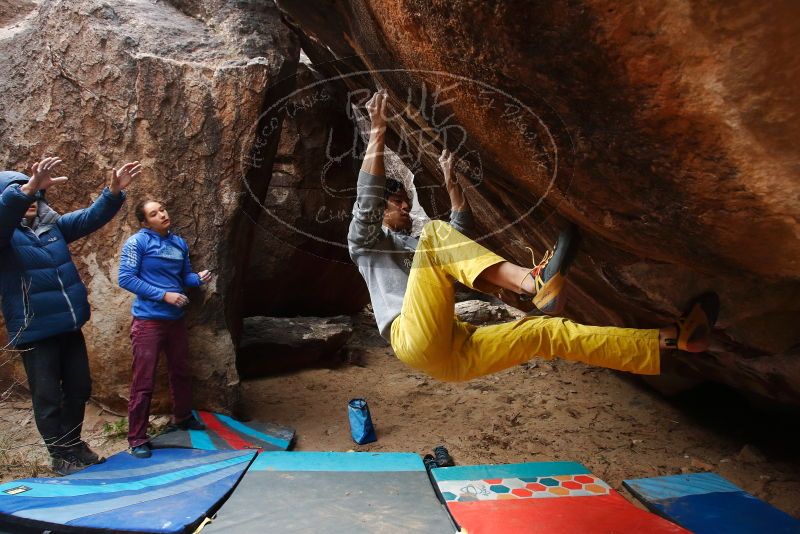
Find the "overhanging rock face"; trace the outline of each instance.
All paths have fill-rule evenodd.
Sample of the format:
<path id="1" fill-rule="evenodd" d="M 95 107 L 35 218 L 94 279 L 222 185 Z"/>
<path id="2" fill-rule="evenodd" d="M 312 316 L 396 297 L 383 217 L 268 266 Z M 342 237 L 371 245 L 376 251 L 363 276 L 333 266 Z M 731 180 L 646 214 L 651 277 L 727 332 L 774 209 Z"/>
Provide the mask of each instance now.
<path id="1" fill-rule="evenodd" d="M 540 251 L 556 236 L 556 228 L 567 219 L 579 223 L 585 238 L 574 272 L 568 315 L 589 323 L 653 327 L 672 321 L 693 294 L 713 288 L 722 298 L 716 345 L 705 356 L 678 355 L 677 369 L 720 380 L 741 389 L 787 402 L 800 403 L 800 231 L 800 148 L 800 58 L 794 52 L 800 45 L 800 3 L 786 1 L 768 5 L 750 0 L 715 4 L 688 4 L 676 1 L 621 4 L 612 1 L 554 2 L 422 2 L 414 0 L 278 1 L 299 28 L 307 52 L 328 74 L 353 91 L 387 87 L 396 116 L 390 123 L 393 146 L 417 175 L 417 186 L 431 186 L 423 200 L 430 215 L 441 215 L 446 196 L 438 181 L 436 158 L 443 143 L 457 151 L 472 182 L 468 195 L 487 243 L 513 260 L 527 261 L 526 244 Z"/>
<path id="2" fill-rule="evenodd" d="M 190 292 L 189 324 L 196 405 L 226 411 L 236 401 L 237 385 L 234 344 L 241 318 L 240 287 L 252 230 L 241 217 L 253 198 L 265 193 L 276 145 L 253 146 L 255 128 L 276 81 L 294 72 L 300 55 L 295 36 L 282 24 L 274 5 L 207 0 L 163 2 L 140 0 L 111 4 L 95 0 L 26 2 L 12 20 L 0 11 L 0 161 L 4 168 L 23 170 L 43 154 L 63 156 L 63 171 L 72 178 L 47 196 L 60 213 L 86 206 L 108 181 L 110 168 L 138 158 L 145 168 L 119 215 L 100 231 L 72 246 L 72 251 L 87 287 L 94 314 L 85 329 L 97 398 L 122 408 L 128 396 L 131 352 L 128 341 L 131 295 L 117 287 L 118 254 L 125 239 L 139 229 L 132 209 L 145 195 L 165 202 L 176 230 L 189 243 L 195 270 L 212 269 L 216 278 L 208 288 Z M 262 167 L 251 164 L 257 160 L 267 162 Z"/>

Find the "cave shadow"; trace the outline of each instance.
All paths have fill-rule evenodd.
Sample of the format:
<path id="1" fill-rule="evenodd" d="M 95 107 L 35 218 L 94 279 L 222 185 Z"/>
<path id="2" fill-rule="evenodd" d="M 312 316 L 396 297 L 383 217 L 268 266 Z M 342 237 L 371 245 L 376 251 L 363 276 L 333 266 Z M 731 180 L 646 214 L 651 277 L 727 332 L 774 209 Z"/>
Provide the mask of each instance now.
<path id="1" fill-rule="evenodd" d="M 800 440 L 800 407 L 780 403 L 755 394 L 748 394 L 721 383 L 709 381 L 674 395 L 665 395 L 649 386 L 637 377 L 621 375 L 623 379 L 631 383 L 648 395 L 661 398 L 681 412 L 686 419 L 711 431 L 733 442 L 754 446 L 764 454 L 769 461 L 789 462 L 800 465 L 800 453 L 798 447 Z"/>

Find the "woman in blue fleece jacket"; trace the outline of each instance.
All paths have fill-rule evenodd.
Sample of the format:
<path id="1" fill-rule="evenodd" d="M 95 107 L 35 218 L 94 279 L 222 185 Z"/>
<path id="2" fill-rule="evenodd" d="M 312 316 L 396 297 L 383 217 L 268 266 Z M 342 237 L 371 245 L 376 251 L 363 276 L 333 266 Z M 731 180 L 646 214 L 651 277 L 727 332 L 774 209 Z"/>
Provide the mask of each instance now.
<path id="1" fill-rule="evenodd" d="M 170 231 L 171 222 L 167 210 L 160 202 L 148 199 L 136 205 L 135 214 L 142 228 L 127 240 L 123 247 L 119 269 L 119 286 L 137 295 L 132 306 L 131 338 L 133 351 L 132 378 L 129 405 L 129 428 L 128 439 L 132 454 L 139 458 L 148 458 L 151 454 L 146 432 L 158 358 L 162 348 L 166 354 L 170 388 L 173 405 L 173 421 L 179 428 L 198 430 L 205 428 L 192 414 L 191 379 L 188 362 L 189 355 L 187 330 L 183 318 L 184 308 L 189 302 L 184 292 L 184 287 L 198 287 L 210 280 L 210 271 L 193 272 L 190 262 L 188 246 L 182 238 Z"/>

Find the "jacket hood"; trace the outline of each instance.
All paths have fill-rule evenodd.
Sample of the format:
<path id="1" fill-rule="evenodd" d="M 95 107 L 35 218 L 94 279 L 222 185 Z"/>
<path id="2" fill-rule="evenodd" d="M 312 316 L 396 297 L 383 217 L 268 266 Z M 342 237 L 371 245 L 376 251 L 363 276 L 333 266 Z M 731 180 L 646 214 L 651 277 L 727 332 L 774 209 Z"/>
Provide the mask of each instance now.
<path id="1" fill-rule="evenodd" d="M 7 187 L 15 183 L 24 184 L 28 182 L 30 178 L 25 174 L 13 171 L 2 171 L 0 174 L 0 192 L 4 191 Z"/>
<path id="2" fill-rule="evenodd" d="M 13 184 L 26 184 L 30 179 L 30 177 L 22 173 L 14 171 L 2 171 L 0 174 L 0 194 L 8 187 Z M 35 198 L 42 200 L 45 198 L 43 189 L 35 193 Z"/>

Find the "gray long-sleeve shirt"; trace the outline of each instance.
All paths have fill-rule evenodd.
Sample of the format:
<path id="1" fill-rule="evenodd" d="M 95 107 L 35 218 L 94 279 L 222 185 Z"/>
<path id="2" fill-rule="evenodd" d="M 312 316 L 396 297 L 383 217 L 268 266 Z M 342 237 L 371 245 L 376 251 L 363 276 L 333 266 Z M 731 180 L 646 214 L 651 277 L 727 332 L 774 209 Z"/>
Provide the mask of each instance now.
<path id="1" fill-rule="evenodd" d="M 377 176 L 361 171 L 358 176 L 356 201 L 353 210 L 353 217 L 349 227 L 348 238 L 349 254 L 358 267 L 368 287 L 375 317 L 381 336 L 389 342 L 392 321 L 400 314 L 415 250 L 418 245 L 418 239 L 410 235 L 383 227 L 382 223 L 386 204 L 384 193 L 386 180 L 384 176 Z M 451 212 L 450 224 L 462 233 L 471 228 L 472 220 L 470 211 Z"/>

